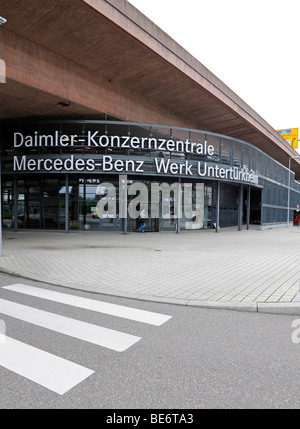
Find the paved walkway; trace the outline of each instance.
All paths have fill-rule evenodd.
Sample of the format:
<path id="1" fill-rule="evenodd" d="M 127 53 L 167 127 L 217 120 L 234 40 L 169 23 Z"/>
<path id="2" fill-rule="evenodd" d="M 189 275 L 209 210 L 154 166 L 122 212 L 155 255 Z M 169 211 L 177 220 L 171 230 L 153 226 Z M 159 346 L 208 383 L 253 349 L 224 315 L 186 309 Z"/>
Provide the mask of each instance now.
<path id="1" fill-rule="evenodd" d="M 300 294 L 299 290 L 300 274 L 300 227 L 278 228 L 261 231 L 255 226 L 249 230 L 237 231 L 237 228 L 223 228 L 217 233 L 213 231 L 188 231 L 177 234 L 173 232 L 149 233 L 130 233 L 126 235 L 116 232 L 70 231 L 69 235 L 61 231 L 47 231 L 21 230 L 16 233 L 11 230 L 3 230 L 3 250 L 0 259 L 0 271 L 71 288 L 119 296 L 188 305 L 195 305 L 207 307 L 296 314 L 300 314 Z"/>

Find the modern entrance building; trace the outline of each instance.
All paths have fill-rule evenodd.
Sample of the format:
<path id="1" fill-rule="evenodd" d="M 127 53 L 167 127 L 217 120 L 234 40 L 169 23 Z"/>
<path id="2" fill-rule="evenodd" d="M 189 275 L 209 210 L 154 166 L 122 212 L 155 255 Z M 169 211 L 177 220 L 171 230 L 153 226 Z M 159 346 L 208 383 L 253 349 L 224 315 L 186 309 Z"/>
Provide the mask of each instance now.
<path id="1" fill-rule="evenodd" d="M 236 225 L 239 230 L 254 223 L 263 227 L 291 225 L 300 205 L 300 165 L 298 153 L 265 121 L 215 76 L 125 0 L 58 0 L 54 2 L 28 0 L 26 9 L 16 0 L 0 1 L 0 10 L 6 21 L 0 28 L 1 35 L 0 56 L 2 68 L 0 119 L 2 226 L 16 230 L 27 228 L 60 230 L 133 231 L 138 229 L 137 216 L 143 207 L 146 212 L 146 231 L 198 230 Z"/>

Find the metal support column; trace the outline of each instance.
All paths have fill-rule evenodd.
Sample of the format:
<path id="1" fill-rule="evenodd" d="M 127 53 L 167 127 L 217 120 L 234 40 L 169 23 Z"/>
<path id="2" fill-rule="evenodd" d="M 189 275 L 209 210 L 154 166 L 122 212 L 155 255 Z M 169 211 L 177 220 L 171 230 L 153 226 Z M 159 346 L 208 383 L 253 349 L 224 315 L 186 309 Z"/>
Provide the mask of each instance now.
<path id="1" fill-rule="evenodd" d="M 220 181 L 218 181 L 217 184 L 217 195 L 216 212 L 216 233 L 219 232 L 219 220 L 220 204 Z"/>
<path id="2" fill-rule="evenodd" d="M 127 175 L 120 175 L 119 178 L 119 217 L 124 220 L 123 221 L 123 231 L 126 236 L 127 233 L 128 226 L 127 219 Z M 116 212 L 115 215 L 116 217 Z"/>
<path id="3" fill-rule="evenodd" d="M 68 234 L 69 232 L 69 177 L 67 173 L 66 172 L 65 179 L 65 233 Z"/>
<path id="4" fill-rule="evenodd" d="M 177 220 L 176 233 L 179 234 L 180 232 L 180 223 L 182 214 L 181 211 L 181 180 L 180 177 L 178 182 L 177 189 Z"/>
<path id="5" fill-rule="evenodd" d="M 260 206 L 261 210 L 260 211 L 260 224 L 262 227 L 264 216 L 264 204 L 263 206 L 264 199 L 263 195 L 264 193 L 264 189 L 261 190 Z"/>
<path id="6" fill-rule="evenodd" d="M 127 211 L 127 176 L 126 176 L 124 185 L 123 189 L 124 195 L 123 194 L 124 202 L 123 200 L 124 214 L 124 234 L 126 235 L 128 231 L 127 232 L 128 228 Z"/>
<path id="7" fill-rule="evenodd" d="M 17 178 L 18 177 L 14 176 L 13 184 L 14 188 L 13 199 L 13 215 L 14 223 L 13 221 L 14 227 L 14 232 L 18 232 L 18 183 Z"/>
<path id="8" fill-rule="evenodd" d="M 251 189 L 250 185 L 248 185 L 247 194 L 247 230 L 251 229 L 250 228 L 250 212 L 251 196 Z"/>
<path id="9" fill-rule="evenodd" d="M 243 186 L 241 183 L 239 186 L 238 207 L 238 230 L 241 231 L 242 229 L 242 224 L 243 206 Z"/>

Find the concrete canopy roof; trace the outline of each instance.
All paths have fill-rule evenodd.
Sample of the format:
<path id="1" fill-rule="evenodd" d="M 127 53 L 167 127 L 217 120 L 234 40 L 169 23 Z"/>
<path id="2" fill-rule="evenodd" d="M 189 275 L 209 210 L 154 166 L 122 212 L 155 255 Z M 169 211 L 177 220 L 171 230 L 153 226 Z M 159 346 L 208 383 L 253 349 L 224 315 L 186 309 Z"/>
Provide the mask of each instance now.
<path id="1" fill-rule="evenodd" d="M 0 84 L 0 121 L 22 118 L 41 118 L 104 119 L 104 113 L 112 118 L 141 122 L 161 123 L 169 125 L 187 127 L 223 134 L 243 140 L 253 144 L 286 166 L 290 157 L 298 155 L 272 127 L 212 73 L 129 3 L 124 0 L 56 0 L 52 2 L 45 0 L 26 0 L 26 6 L 18 0 L 0 0 L 0 14 L 8 20 L 0 29 L 0 58 L 6 62 L 6 84 Z M 296 175 L 300 179 L 300 163 L 298 158 L 290 164 Z"/>

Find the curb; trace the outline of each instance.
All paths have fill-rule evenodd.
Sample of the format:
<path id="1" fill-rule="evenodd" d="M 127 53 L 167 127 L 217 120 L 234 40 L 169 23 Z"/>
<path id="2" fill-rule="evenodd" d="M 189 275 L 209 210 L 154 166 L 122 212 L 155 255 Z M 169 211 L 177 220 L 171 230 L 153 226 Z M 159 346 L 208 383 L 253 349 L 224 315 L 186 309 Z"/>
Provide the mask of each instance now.
<path id="1" fill-rule="evenodd" d="M 296 303 L 290 302 L 292 303 L 257 303 L 258 311 L 258 312 L 265 313 L 281 314 L 292 315 L 300 315 L 300 303 Z"/>
<path id="2" fill-rule="evenodd" d="M 99 290 L 99 288 L 86 286 L 87 285 L 70 283 L 51 279 L 34 273 L 21 272 L 6 270 L 2 267 L 0 267 L 0 272 L 11 275 L 25 278 L 29 280 L 37 281 L 57 286 L 80 291 L 122 298 L 133 299 L 144 301 L 178 305 L 201 308 L 207 309 L 226 310 L 274 314 L 289 315 L 300 315 L 300 303 L 259 303 L 255 302 L 253 303 L 231 302 L 210 301 L 192 300 L 146 295 L 133 294 L 121 292 L 112 292 L 106 289 Z"/>

